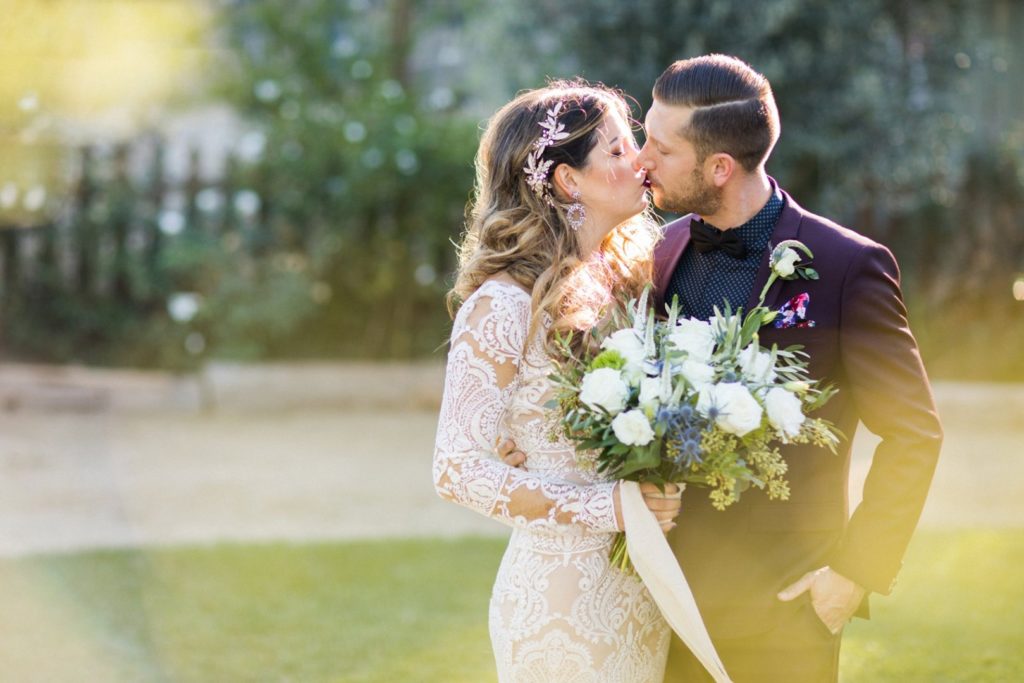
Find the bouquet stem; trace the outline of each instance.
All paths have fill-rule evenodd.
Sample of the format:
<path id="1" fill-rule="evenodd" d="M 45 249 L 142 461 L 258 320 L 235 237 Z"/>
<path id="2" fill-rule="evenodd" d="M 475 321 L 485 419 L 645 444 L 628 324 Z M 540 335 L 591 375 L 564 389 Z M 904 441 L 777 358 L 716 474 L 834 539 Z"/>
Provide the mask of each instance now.
<path id="1" fill-rule="evenodd" d="M 636 575 L 635 569 L 629 556 L 626 540 L 625 532 L 618 532 L 614 540 L 610 550 L 610 564 L 625 573 L 629 574 Z"/>

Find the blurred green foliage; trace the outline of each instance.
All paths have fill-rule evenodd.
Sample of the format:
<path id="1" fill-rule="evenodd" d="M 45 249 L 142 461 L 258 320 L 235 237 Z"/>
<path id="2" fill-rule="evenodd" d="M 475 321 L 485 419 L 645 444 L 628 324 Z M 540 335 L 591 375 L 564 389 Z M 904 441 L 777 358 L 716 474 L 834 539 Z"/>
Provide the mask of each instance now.
<path id="1" fill-rule="evenodd" d="M 1009 0 L 823 3 L 812 0 L 770 0 L 759 3 L 689 0 L 624 3 L 608 0 L 444 0 L 430 3 L 309 0 L 227 0 L 217 5 L 216 54 L 206 97 L 230 103 L 250 128 L 250 151 L 233 159 L 221 185 L 226 207 L 216 220 L 189 201 L 181 234 L 161 235 L 159 209 L 100 186 L 112 207 L 134 205 L 131 224 L 151 227 L 149 258 L 122 249 L 122 257 L 97 261 L 92 288 L 40 285 L 39 268 L 30 268 L 32 286 L 4 291 L 7 353 L 22 357 L 170 366 L 188 365 L 211 355 L 231 358 L 346 357 L 405 358 L 428 355 L 444 343 L 447 321 L 442 300 L 454 267 L 454 248 L 472 186 L 472 161 L 482 121 L 520 88 L 541 86 L 547 77 L 581 76 L 620 87 L 636 99 L 639 119 L 650 102 L 650 86 L 670 61 L 710 51 L 737 54 L 770 77 L 780 106 L 784 132 L 768 169 L 803 205 L 891 246 L 901 263 L 912 322 L 933 375 L 1024 380 L 1024 354 L 990 352 L 994 334 L 1010 349 L 1024 345 L 1024 305 L 1011 297 L 1012 282 L 1024 268 L 1024 235 L 1016 221 L 1024 202 L 1024 92 L 1017 86 L 1023 53 L 1013 37 L 1024 31 L 1024 7 Z M 73 225 L 71 242 L 87 246 L 119 223 L 108 213 Z M 202 302 L 195 317 L 184 325 L 169 318 L 166 302 L 177 292 L 196 292 Z"/>
<path id="2" fill-rule="evenodd" d="M 222 17 L 234 67 L 221 85 L 221 93 L 266 134 L 265 153 L 251 170 L 264 190 L 262 214 L 271 235 L 265 248 L 294 253 L 306 264 L 296 268 L 319 291 L 320 310 L 295 323 L 281 343 L 263 350 L 275 354 L 407 357 L 431 352 L 444 340 L 443 274 L 451 265 L 449 238 L 458 227 L 472 180 L 472 160 L 476 138 L 475 123 L 459 114 L 456 91 L 446 87 L 427 88 L 415 78 L 413 52 L 418 34 L 444 29 L 449 16 L 416 11 L 412 3 L 348 3 L 314 1 L 289 4 L 260 1 L 235 3 Z M 249 297 L 252 305 L 283 312 L 310 297 L 297 287 L 293 295 Z"/>
<path id="3" fill-rule="evenodd" d="M 1011 296 L 1012 283 L 1024 269 L 1024 236 L 1018 217 L 1024 208 L 1024 90 L 1019 87 L 1024 54 L 1015 38 L 1024 30 L 1024 6 L 1007 0 L 986 0 L 978 3 L 933 1 L 833 3 L 793 0 L 751 3 L 692 0 L 634 3 L 531 0 L 529 9 L 518 15 L 519 28 L 539 46 L 556 45 L 565 73 L 577 73 L 621 87 L 646 111 L 654 79 L 674 60 L 714 51 L 737 55 L 767 75 L 773 86 L 782 119 L 782 135 L 767 168 L 802 205 L 888 245 L 900 261 L 912 323 L 932 374 L 960 378 L 1024 379 L 1024 353 L 991 353 L 993 337 L 1001 337 L 1001 348 L 1018 349 L 1024 345 L 1024 304 Z"/>

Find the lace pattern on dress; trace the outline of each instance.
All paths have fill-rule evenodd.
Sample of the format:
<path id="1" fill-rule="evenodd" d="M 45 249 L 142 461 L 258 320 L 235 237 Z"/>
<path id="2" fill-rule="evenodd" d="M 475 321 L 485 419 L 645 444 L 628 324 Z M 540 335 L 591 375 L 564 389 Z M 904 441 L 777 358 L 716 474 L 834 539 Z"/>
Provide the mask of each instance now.
<path id="1" fill-rule="evenodd" d="M 468 298 L 459 311 L 454 322 L 433 467 L 434 485 L 441 496 L 513 526 L 524 529 L 554 529 L 577 524 L 595 532 L 617 532 L 613 499 L 614 482 L 584 484 L 555 480 L 537 473 L 509 467 L 495 457 L 495 447 L 515 388 L 517 373 L 522 361 L 530 318 L 530 296 L 514 285 L 489 280 Z"/>
<path id="2" fill-rule="evenodd" d="M 434 483 L 440 496 L 515 527 L 496 578 L 490 603 L 489 627 L 500 682 L 659 683 L 663 678 L 670 632 L 642 582 L 609 566 L 608 553 L 616 528 L 612 482 L 603 481 L 590 460 L 576 453 L 572 444 L 552 432 L 552 416 L 545 406 L 555 390 L 548 377 L 552 363 L 545 350 L 543 329 L 528 340 L 531 296 L 512 284 L 488 281 L 466 300 L 455 319 L 433 464 Z M 511 437 L 527 456 L 526 469 L 508 467 L 495 456 L 497 437 Z"/>

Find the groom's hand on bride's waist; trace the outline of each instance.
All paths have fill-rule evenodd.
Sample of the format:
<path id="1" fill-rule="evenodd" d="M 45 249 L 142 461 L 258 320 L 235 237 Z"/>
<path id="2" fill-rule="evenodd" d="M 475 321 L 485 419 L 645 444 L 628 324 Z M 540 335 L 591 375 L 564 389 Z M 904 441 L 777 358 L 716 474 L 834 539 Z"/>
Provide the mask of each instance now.
<path id="1" fill-rule="evenodd" d="M 809 591 L 812 606 L 820 619 L 833 634 L 838 634 L 846 623 L 856 612 L 865 594 L 865 589 L 853 581 L 845 577 L 826 566 L 805 575 L 779 593 L 778 598 L 784 601 L 792 600 Z"/>
<path id="2" fill-rule="evenodd" d="M 514 442 L 510 439 L 500 439 L 497 448 L 497 452 L 500 459 L 506 464 L 512 467 L 520 467 L 524 465 L 526 460 L 526 454 L 518 450 Z"/>

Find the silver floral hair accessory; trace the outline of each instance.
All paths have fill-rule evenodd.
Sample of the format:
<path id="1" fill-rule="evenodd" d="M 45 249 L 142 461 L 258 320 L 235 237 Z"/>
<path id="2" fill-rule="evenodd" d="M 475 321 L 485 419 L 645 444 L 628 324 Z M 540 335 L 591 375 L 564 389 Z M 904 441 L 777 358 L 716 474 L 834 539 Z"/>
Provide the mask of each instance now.
<path id="1" fill-rule="evenodd" d="M 564 124 L 558 122 L 558 116 L 565 102 L 560 101 L 548 110 L 545 120 L 538 124 L 543 131 L 538 139 L 534 143 L 526 165 L 523 169 L 527 176 L 527 182 L 532 191 L 539 197 L 545 200 L 549 205 L 554 206 L 554 202 L 551 195 L 548 174 L 553 164 L 553 160 L 541 161 L 547 147 L 554 145 L 556 142 L 569 137 L 569 133 L 564 131 Z"/>

